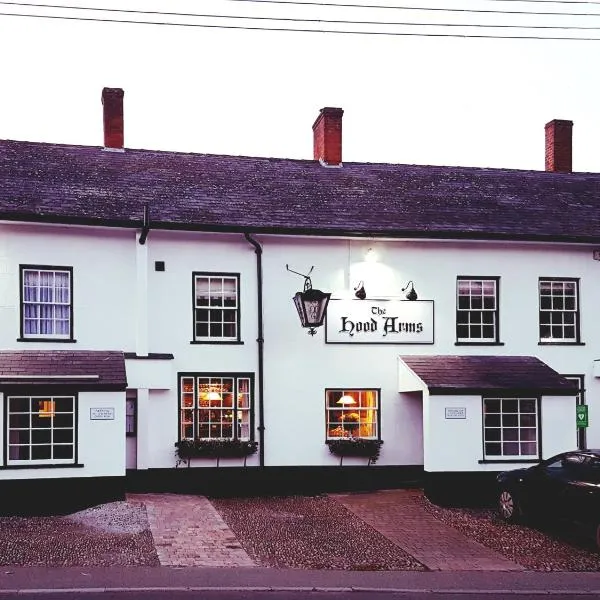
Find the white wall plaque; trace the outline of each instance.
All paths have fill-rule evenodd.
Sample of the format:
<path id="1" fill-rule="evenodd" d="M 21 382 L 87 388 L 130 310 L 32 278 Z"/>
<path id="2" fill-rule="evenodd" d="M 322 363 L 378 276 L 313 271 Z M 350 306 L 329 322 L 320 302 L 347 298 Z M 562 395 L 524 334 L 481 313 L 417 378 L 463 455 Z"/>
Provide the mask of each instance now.
<path id="1" fill-rule="evenodd" d="M 417 301 L 401 300 L 375 300 L 331 299 L 327 309 L 325 330 L 327 343 L 365 343 L 388 344 L 434 344 L 434 313 L 432 300 Z"/>
<path id="2" fill-rule="evenodd" d="M 115 416 L 115 409 L 112 407 L 104 407 L 102 408 L 90 408 L 90 420 L 114 420 Z"/>
<path id="3" fill-rule="evenodd" d="M 445 407 L 445 419 L 466 419 L 466 407 Z"/>

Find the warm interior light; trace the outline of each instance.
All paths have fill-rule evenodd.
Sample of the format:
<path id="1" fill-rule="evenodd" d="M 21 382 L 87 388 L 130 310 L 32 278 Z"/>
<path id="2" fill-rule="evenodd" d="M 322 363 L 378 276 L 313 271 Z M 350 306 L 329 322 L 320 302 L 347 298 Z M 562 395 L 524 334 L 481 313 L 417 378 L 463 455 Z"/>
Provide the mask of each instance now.
<path id="1" fill-rule="evenodd" d="M 207 395 L 207 400 L 212 401 L 218 401 L 222 400 L 222 398 L 219 392 L 215 391 L 209 391 Z"/>
<path id="2" fill-rule="evenodd" d="M 335 403 L 346 406 L 356 404 L 356 401 L 352 396 L 348 395 L 344 395 Z"/>
<path id="3" fill-rule="evenodd" d="M 40 417 L 46 418 L 53 417 L 55 413 L 55 405 L 54 401 L 50 400 L 44 400 L 40 402 L 40 407 L 38 415 Z"/>

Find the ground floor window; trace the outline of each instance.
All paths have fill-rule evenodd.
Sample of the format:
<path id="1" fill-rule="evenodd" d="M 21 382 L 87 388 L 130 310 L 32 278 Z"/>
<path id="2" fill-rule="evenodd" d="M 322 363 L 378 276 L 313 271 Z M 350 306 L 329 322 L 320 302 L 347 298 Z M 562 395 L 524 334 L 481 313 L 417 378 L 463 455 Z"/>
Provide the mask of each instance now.
<path id="1" fill-rule="evenodd" d="M 538 412 L 538 398 L 518 398 L 484 398 L 483 402 L 484 422 L 484 457 L 492 459 L 506 458 L 510 459 L 529 458 L 538 458 L 539 453 L 538 446 L 539 433 Z"/>
<path id="2" fill-rule="evenodd" d="M 126 389 L 126 436 L 132 437 L 137 435 L 137 402 L 138 396 L 137 389 Z"/>
<path id="3" fill-rule="evenodd" d="M 35 463 L 64 464 L 75 463 L 76 411 L 76 398 L 72 396 L 32 396 L 16 395 L 7 397 L 6 403 L 7 407 L 6 433 L 7 447 L 7 464 L 11 465 Z"/>
<path id="4" fill-rule="evenodd" d="M 233 439 L 248 440 L 252 439 L 253 407 L 253 374 L 248 374 L 188 374 L 180 376 L 180 439 Z"/>
<path id="5" fill-rule="evenodd" d="M 373 439 L 379 439 L 379 391 L 367 389 L 327 389 L 326 394 L 326 431 L 327 439 L 331 439 L 343 437 L 353 437 Z"/>

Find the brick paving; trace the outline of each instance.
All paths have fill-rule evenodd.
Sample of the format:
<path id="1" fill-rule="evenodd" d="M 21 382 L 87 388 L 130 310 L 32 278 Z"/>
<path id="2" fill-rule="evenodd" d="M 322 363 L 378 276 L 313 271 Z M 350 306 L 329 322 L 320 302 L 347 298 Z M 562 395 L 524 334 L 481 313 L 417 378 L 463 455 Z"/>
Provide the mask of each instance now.
<path id="1" fill-rule="evenodd" d="M 523 567 L 507 559 L 490 549 L 466 537 L 452 527 L 441 522 L 425 510 L 420 502 L 420 492 L 416 490 L 388 490 L 369 493 L 337 494 L 330 495 L 390 540 L 432 570 L 473 571 L 483 570 L 490 571 L 523 571 Z"/>
<path id="2" fill-rule="evenodd" d="M 161 566 L 237 567 L 252 567 L 256 565 L 243 549 L 235 536 L 206 497 L 199 496 L 172 494 L 127 494 L 127 501 L 145 504 L 150 528 Z"/>

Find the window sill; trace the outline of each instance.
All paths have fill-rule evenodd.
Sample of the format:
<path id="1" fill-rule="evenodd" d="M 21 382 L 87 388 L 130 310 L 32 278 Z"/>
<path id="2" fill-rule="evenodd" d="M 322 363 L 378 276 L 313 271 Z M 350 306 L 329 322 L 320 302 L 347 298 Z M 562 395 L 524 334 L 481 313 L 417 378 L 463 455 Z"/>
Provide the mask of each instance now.
<path id="1" fill-rule="evenodd" d="M 205 340 L 192 340 L 189 344 L 196 345 L 205 345 L 209 344 L 214 345 L 214 344 L 229 345 L 243 345 L 245 342 L 238 340 Z"/>
<path id="2" fill-rule="evenodd" d="M 503 346 L 506 345 L 502 342 L 489 342 L 485 341 L 483 342 L 455 342 L 454 346 Z"/>
<path id="3" fill-rule="evenodd" d="M 537 344 L 543 346 L 548 346 L 552 345 L 557 346 L 584 346 L 587 345 L 583 342 L 574 342 L 568 341 L 564 342 L 556 341 L 552 341 L 546 342 L 541 341 Z"/>
<path id="4" fill-rule="evenodd" d="M 9 465 L 4 465 L 0 466 L 0 470 L 21 469 L 48 469 L 71 468 L 82 468 L 86 465 L 79 463 L 75 463 L 71 464 L 31 464 Z"/>
<path id="5" fill-rule="evenodd" d="M 57 343 L 75 343 L 78 341 L 74 339 L 56 338 L 47 338 L 43 337 L 37 338 L 25 338 L 21 337 L 16 340 L 18 342 L 26 342 Z"/>
<path id="6" fill-rule="evenodd" d="M 535 464 L 539 463 L 541 459 L 482 459 L 478 460 L 478 464 Z"/>

